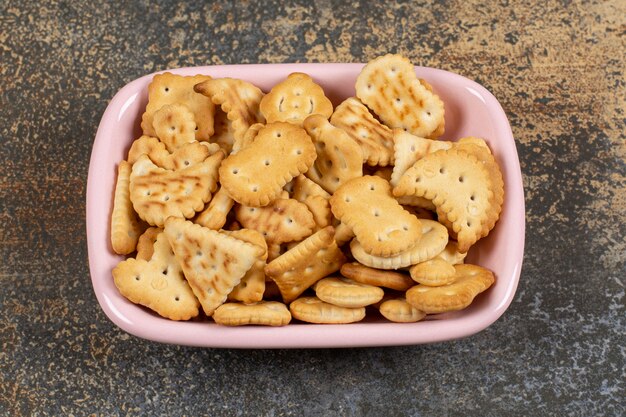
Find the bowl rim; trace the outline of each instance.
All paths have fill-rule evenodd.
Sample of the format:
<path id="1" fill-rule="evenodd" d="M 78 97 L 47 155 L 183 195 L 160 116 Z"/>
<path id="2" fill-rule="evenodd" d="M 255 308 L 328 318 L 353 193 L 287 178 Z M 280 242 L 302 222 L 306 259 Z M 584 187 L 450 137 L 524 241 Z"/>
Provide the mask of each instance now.
<path id="1" fill-rule="evenodd" d="M 217 69 L 236 74 L 238 69 L 245 68 L 252 71 L 273 69 L 277 73 L 302 72 L 314 73 L 322 69 L 328 73 L 341 69 L 353 71 L 357 74 L 365 63 L 287 63 L 283 64 L 251 64 L 184 67 L 159 71 L 139 77 L 123 86 L 114 96 L 103 113 L 92 148 L 88 173 L 86 199 L 86 226 L 89 266 L 93 290 L 100 306 L 110 320 L 123 330 L 138 337 L 164 343 L 205 347 L 252 348 L 301 348 L 391 346 L 432 343 L 467 337 L 482 331 L 501 317 L 513 300 L 519 281 L 523 259 L 525 239 L 525 208 L 522 176 L 516 146 L 508 119 L 502 107 L 494 95 L 481 85 L 456 73 L 434 68 L 415 66 L 415 70 L 418 75 L 429 73 L 447 77 L 473 89 L 494 113 L 492 119 L 500 141 L 505 142 L 507 158 L 507 176 L 517 190 L 507 187 L 504 211 L 509 204 L 518 207 L 518 215 L 513 226 L 519 239 L 510 250 L 515 258 L 515 264 L 503 296 L 491 309 L 489 314 L 482 313 L 478 317 L 458 315 L 442 315 L 442 320 L 434 319 L 409 324 L 361 322 L 348 325 L 329 325 L 295 324 L 277 328 L 258 326 L 226 327 L 204 322 L 180 322 L 159 318 L 159 326 L 146 325 L 140 317 L 132 317 L 121 312 L 116 303 L 104 289 L 102 281 L 98 276 L 99 268 L 98 249 L 102 242 L 96 241 L 102 237 L 92 231 L 90 225 L 104 220 L 99 216 L 96 207 L 102 193 L 97 190 L 97 179 L 99 175 L 113 175 L 102 168 L 107 164 L 100 156 L 104 149 L 111 129 L 119 119 L 126 106 L 140 94 L 139 88 L 156 74 L 168 72 L 181 75 L 208 74 Z M 153 315 L 136 305 L 138 315 L 144 314 Z M 410 326 L 420 326 L 417 332 L 406 331 Z M 210 329 L 203 331 L 197 324 Z"/>

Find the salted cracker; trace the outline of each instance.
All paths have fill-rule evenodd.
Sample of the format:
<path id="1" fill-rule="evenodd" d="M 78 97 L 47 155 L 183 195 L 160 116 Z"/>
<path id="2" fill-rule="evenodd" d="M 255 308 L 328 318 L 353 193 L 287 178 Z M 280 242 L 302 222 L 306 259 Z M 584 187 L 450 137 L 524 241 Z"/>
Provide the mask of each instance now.
<path id="1" fill-rule="evenodd" d="M 360 146 L 364 162 L 372 166 L 384 166 L 393 164 L 393 146 L 392 133 L 391 129 L 379 122 L 369 111 L 367 107 L 356 98 L 351 97 L 347 99 L 336 108 L 330 120 L 331 124 L 343 130 Z"/>
<path id="2" fill-rule="evenodd" d="M 350 227 L 365 251 L 370 254 L 377 256 L 390 256 L 395 255 L 413 246 L 420 239 L 421 233 L 420 220 L 402 208 L 394 198 L 391 192 L 391 187 L 387 181 L 377 176 L 365 176 L 350 180 L 342 185 L 330 199 L 332 212 L 336 218 Z"/>
<path id="3" fill-rule="evenodd" d="M 274 301 L 261 301 L 257 303 L 248 304 L 229 302 L 218 307 L 213 314 L 213 318 L 216 323 L 227 326 L 258 325 L 275 326 L 283 326 L 288 324 L 291 320 L 291 315 L 286 305 L 282 303 Z"/>
<path id="4" fill-rule="evenodd" d="M 318 298 L 323 301 L 337 306 L 354 308 L 363 307 L 377 303 L 384 297 L 384 291 L 380 288 L 374 286 L 357 282 L 348 278 L 336 276 L 330 276 L 320 280 L 314 284 L 313 288 Z"/>
<path id="5" fill-rule="evenodd" d="M 220 188 L 213 196 L 208 205 L 203 211 L 199 213 L 195 220 L 196 223 L 213 230 L 219 230 L 224 226 L 227 220 L 227 217 L 233 206 L 234 202 L 225 189 Z"/>
<path id="6" fill-rule="evenodd" d="M 415 74 L 414 67 L 408 59 L 400 55 L 389 54 L 370 61 L 362 70 L 358 77 L 355 85 L 357 97 L 378 115 L 381 120 L 388 126 L 392 128 L 401 128 L 419 137 L 432 137 L 434 133 L 440 134 L 444 132 L 440 125 L 444 119 L 444 105 L 440 98 L 421 83 Z"/>
<path id="7" fill-rule="evenodd" d="M 452 264 L 438 257 L 429 260 L 412 266 L 410 269 L 411 278 L 417 283 L 431 286 L 438 286 L 447 285 L 454 281 L 455 273 L 455 269 Z"/>
<path id="8" fill-rule="evenodd" d="M 267 244 L 261 233 L 251 229 L 243 229 L 233 231 L 220 231 L 223 233 L 262 248 L 263 252 L 261 256 L 257 259 L 255 263 L 228 295 L 227 299 L 230 301 L 239 301 L 247 304 L 261 301 L 265 290 L 265 284 L 266 278 L 264 270 L 266 263 L 268 252 Z"/>
<path id="9" fill-rule="evenodd" d="M 268 94 L 263 97 L 260 104 L 260 109 L 268 123 L 277 122 L 287 122 L 296 124 L 301 126 L 303 121 L 309 116 L 315 114 L 319 114 L 328 119 L 334 110 L 331 102 L 325 95 L 322 87 L 315 83 L 309 75 L 297 72 L 291 74 L 283 81 L 275 85 Z"/>
<path id="10" fill-rule="evenodd" d="M 406 296 L 407 301 L 416 308 L 428 314 L 435 314 L 464 309 L 471 304 L 475 297 L 489 288 L 495 282 L 495 277 L 493 273 L 487 269 L 479 266 L 467 264 L 455 265 L 455 278 L 453 282 L 447 285 L 435 287 L 428 286 L 420 284 L 413 287 L 407 291 Z"/>
<path id="11" fill-rule="evenodd" d="M 263 249 L 257 246 L 179 218 L 170 217 L 166 221 L 164 231 L 173 249 L 175 256 L 182 268 L 184 275 L 207 315 L 211 316 L 216 308 L 225 302 L 228 295 L 263 254 Z"/>
<path id="12" fill-rule="evenodd" d="M 379 311 L 383 317 L 392 322 L 403 323 L 412 323 L 417 322 L 425 318 L 427 314 L 408 303 L 404 297 L 395 298 L 387 300 L 380 304 Z"/>
<path id="13" fill-rule="evenodd" d="M 395 271 L 383 270 L 368 267 L 357 262 L 346 263 L 341 267 L 340 272 L 343 276 L 351 279 L 357 282 L 378 287 L 383 287 L 399 291 L 405 291 L 412 287 L 415 283 L 410 276 L 404 273 Z"/>
<path id="14" fill-rule="evenodd" d="M 298 320 L 310 323 L 321 324 L 344 324 L 357 322 L 362 320 L 365 316 L 366 311 L 364 307 L 356 308 L 342 307 L 327 303 L 316 297 L 301 297 L 292 302 L 289 307 L 292 317 Z"/>
<path id="15" fill-rule="evenodd" d="M 188 320 L 198 315 L 200 305 L 185 278 L 178 262 L 173 255 L 169 242 L 164 234 L 160 233 L 157 237 L 153 249 L 153 253 L 149 260 L 129 258 L 119 263 L 112 271 L 114 282 L 121 294 L 132 302 L 149 308 L 164 317 L 173 320 Z"/>
<path id="16" fill-rule="evenodd" d="M 197 130 L 195 130 L 195 138 L 199 141 L 207 141 L 213 135 L 214 129 L 214 118 L 215 107 L 211 100 L 194 91 L 194 85 L 210 79 L 211 77 L 202 75 L 188 76 L 181 76 L 166 72 L 166 73 L 155 75 L 148 87 L 148 103 L 144 112 L 141 125 L 144 135 L 155 137 L 156 135 L 153 124 L 153 117 L 155 112 L 165 105 L 174 104 L 183 104 L 193 113 L 195 122 L 197 126 Z"/>
<path id="17" fill-rule="evenodd" d="M 142 230 L 141 224 L 138 220 L 131 201 L 129 187 L 131 171 L 131 164 L 122 160 L 118 166 L 118 173 L 114 196 L 113 208 L 111 218 L 111 243 L 113 249 L 116 253 L 124 255 L 129 254 L 135 251 L 138 240 Z"/>
<path id="18" fill-rule="evenodd" d="M 317 151 L 317 157 L 314 163 L 305 175 L 318 184 L 326 191 L 332 194 L 344 183 L 349 180 L 363 175 L 363 157 L 360 145 L 343 130 L 334 126 L 324 117 L 320 115 L 311 115 L 304 120 L 303 126 L 312 139 Z"/>
<path id="19" fill-rule="evenodd" d="M 148 227 L 141 235 L 138 240 L 137 244 L 137 248 L 136 259 L 142 259 L 148 261 L 152 258 L 154 250 L 154 245 L 159 234 L 163 232 L 163 228 L 153 227 Z"/>
<path id="20" fill-rule="evenodd" d="M 160 141 L 164 143 L 168 151 L 172 152 L 184 145 L 196 141 L 195 134 L 196 125 L 193 113 L 183 104 L 178 103 L 165 105 L 153 113 L 153 127 L 157 137 Z"/>
<path id="21" fill-rule="evenodd" d="M 281 194 L 283 187 L 295 177 L 305 172 L 313 163 L 316 157 L 315 149 L 310 138 L 303 129 L 288 123 L 277 122 L 266 126 L 260 130 L 254 142 L 234 154 L 229 155 L 222 163 L 219 169 L 219 174 L 221 185 L 235 201 L 243 205 L 259 207 L 267 205 Z"/>
<path id="22" fill-rule="evenodd" d="M 130 181 L 130 196 L 134 209 L 142 219 L 155 226 L 163 226 L 167 217 L 171 216 L 185 218 L 190 218 L 203 208 L 205 203 L 209 201 L 212 193 L 217 189 L 217 169 L 224 156 L 221 151 L 210 156 L 204 161 L 177 171 L 168 170 L 157 167 L 146 155 L 142 155 L 133 165 Z"/>
<path id="23" fill-rule="evenodd" d="M 127 159 L 129 163 L 134 164 L 142 154 L 146 154 L 155 165 L 161 168 L 172 170 L 177 170 L 185 168 L 203 161 L 209 156 L 219 151 L 220 147 L 216 144 L 205 142 L 193 142 L 184 144 L 179 148 L 170 153 L 166 148 L 165 144 L 156 138 L 143 135 L 132 143 Z"/>

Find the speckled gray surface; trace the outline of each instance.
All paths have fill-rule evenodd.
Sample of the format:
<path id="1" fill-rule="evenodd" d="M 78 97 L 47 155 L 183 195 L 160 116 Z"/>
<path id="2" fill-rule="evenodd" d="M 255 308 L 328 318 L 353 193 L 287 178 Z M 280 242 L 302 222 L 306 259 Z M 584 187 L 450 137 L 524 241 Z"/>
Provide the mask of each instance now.
<path id="1" fill-rule="evenodd" d="M 549 2 L 526 6 L 504 0 L 499 2 L 401 2 L 389 5 L 327 1 L 214 4 L 63 2 L 0 2 L 0 147 L 0 415 L 136 414 L 199 415 L 373 415 L 459 416 L 548 415 L 616 416 L 625 414 L 625 365 L 624 280 L 626 276 L 626 149 L 624 133 L 624 34 L 626 7 L 623 2 Z M 309 62 L 363 62 L 387 51 L 404 53 L 415 63 L 454 71 L 482 83 L 501 101 L 517 138 L 526 191 L 527 215 L 526 254 L 518 293 L 506 314 L 486 331 L 467 339 L 427 346 L 337 350 L 261 351 L 213 350 L 155 344 L 127 335 L 111 324 L 98 306 L 89 281 L 84 225 L 84 199 L 90 150 L 99 120 L 110 98 L 124 84 L 146 73 L 166 68 L 224 63 Z"/>

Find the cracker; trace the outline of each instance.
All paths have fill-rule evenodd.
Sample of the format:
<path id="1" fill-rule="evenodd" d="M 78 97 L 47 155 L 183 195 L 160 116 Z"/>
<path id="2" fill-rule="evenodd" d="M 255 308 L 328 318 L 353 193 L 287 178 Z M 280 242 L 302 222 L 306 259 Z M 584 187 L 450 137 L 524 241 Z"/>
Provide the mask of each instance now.
<path id="1" fill-rule="evenodd" d="M 114 201 L 111 219 L 111 242 L 113 250 L 117 253 L 123 255 L 132 253 L 136 248 L 137 242 L 142 231 L 142 227 L 134 211 L 130 196 L 129 186 L 131 171 L 131 164 L 125 161 L 121 161 L 118 167 L 118 174 L 114 196 Z"/>
<path id="2" fill-rule="evenodd" d="M 404 273 L 386 270 L 381 270 L 368 267 L 357 262 L 343 264 L 340 271 L 343 276 L 364 284 L 380 287 L 383 287 L 399 291 L 406 291 L 415 284 L 411 277 Z"/>
<path id="3" fill-rule="evenodd" d="M 284 301 L 288 303 L 292 301 L 308 288 L 320 279 L 338 270 L 345 261 L 345 257 L 339 249 L 333 239 L 334 231 L 333 227 L 329 226 L 317 232 L 269 263 L 265 269 L 266 274 L 275 281 L 279 288 Z"/>
<path id="4" fill-rule="evenodd" d="M 292 192 L 293 198 L 303 203 L 308 197 L 313 196 L 317 196 L 328 200 L 331 196 L 328 192 L 319 185 L 310 179 L 303 175 L 300 175 L 292 181 Z"/>
<path id="5" fill-rule="evenodd" d="M 437 258 L 441 259 L 453 265 L 459 264 L 463 263 L 466 256 L 467 256 L 467 252 L 460 252 L 458 249 L 458 244 L 456 241 L 450 240 L 443 251 L 437 255 Z"/>
<path id="6" fill-rule="evenodd" d="M 235 141 L 240 140 L 251 125 L 261 122 L 266 122 L 259 110 L 259 104 L 263 96 L 263 92 L 257 87 L 246 81 L 230 78 L 221 78 L 219 79 L 210 79 L 195 85 L 194 90 L 204 96 L 209 97 L 212 102 L 216 105 L 221 106 L 221 110 L 225 112 L 231 124 Z"/>
<path id="7" fill-rule="evenodd" d="M 455 148 L 445 151 L 439 151 L 429 154 L 415 163 L 402 177 L 393 191 L 395 196 L 414 195 L 431 200 L 436 207 L 440 221 L 447 224 L 458 235 L 459 250 L 464 253 L 479 239 L 487 234 L 496 223 L 501 209 L 500 198 L 504 193 L 494 192 L 499 182 L 498 178 L 491 176 L 491 172 L 476 156 L 461 148 Z M 483 155 L 491 155 L 484 152 Z"/>
<path id="8" fill-rule="evenodd" d="M 350 246 L 352 254 L 356 260 L 365 265 L 373 268 L 384 269 L 397 269 L 423 262 L 436 256 L 444 249 L 448 241 L 448 233 L 446 228 L 438 222 L 424 219 L 421 220 L 422 236 L 418 242 L 414 246 L 399 254 L 391 257 L 384 257 L 371 255 L 365 251 L 357 239 L 352 240 Z"/>
<path id="9" fill-rule="evenodd" d="M 219 170 L 220 182 L 230 196 L 240 204 L 257 207 L 267 205 L 279 196 L 284 186 L 295 177 L 305 172 L 313 163 L 316 157 L 315 149 L 309 137 L 303 129 L 288 123 L 272 123 L 261 129 L 253 143 L 225 159 Z"/>
<path id="10" fill-rule="evenodd" d="M 154 250 L 154 244 L 158 236 L 163 230 L 162 228 L 154 227 L 148 227 L 144 232 L 139 238 L 137 244 L 137 250 L 136 259 L 140 260 L 141 259 L 149 261 L 153 254 Z"/>
<path id="11" fill-rule="evenodd" d="M 384 291 L 378 287 L 365 284 L 343 277 L 330 276 L 322 279 L 315 283 L 313 287 L 318 298 L 323 301 L 337 306 L 354 308 L 363 307 L 377 303 L 383 298 Z"/>
<path id="12" fill-rule="evenodd" d="M 181 266 L 185 276 L 204 311 L 208 316 L 212 315 L 215 309 L 226 301 L 228 295 L 263 254 L 263 248 L 192 223 L 179 218 L 170 217 L 166 221 L 164 231 Z"/>
<path id="13" fill-rule="evenodd" d="M 428 314 L 435 314 L 464 309 L 471 304 L 475 297 L 487 289 L 494 283 L 495 279 L 494 275 L 491 271 L 476 265 L 463 264 L 455 266 L 455 278 L 452 283 L 444 286 L 432 287 L 420 284 L 407 291 L 406 298 L 409 303 L 418 309 Z"/>
<path id="14" fill-rule="evenodd" d="M 390 256 L 395 255 L 413 246 L 420 239 L 421 233 L 420 221 L 401 207 L 391 194 L 391 187 L 388 182 L 378 176 L 365 176 L 350 180 L 342 185 L 330 199 L 333 215 L 351 228 L 359 242 L 367 253 L 378 256 Z"/>
<path id="15" fill-rule="evenodd" d="M 258 325 L 275 326 L 283 326 L 288 324 L 291 320 L 291 315 L 286 305 L 282 303 L 273 301 L 262 301 L 254 304 L 226 303 L 214 310 L 213 318 L 216 323 L 227 326 Z"/>
<path id="16" fill-rule="evenodd" d="M 214 117 L 215 107 L 210 99 L 194 92 L 194 85 L 210 79 L 212 77 L 203 75 L 189 76 L 181 76 L 166 72 L 166 73 L 155 75 L 148 87 L 148 103 L 144 112 L 141 125 L 144 135 L 153 136 L 157 136 L 153 126 L 153 117 L 155 112 L 165 105 L 178 103 L 183 104 L 193 113 L 195 122 L 197 126 L 195 133 L 196 140 L 201 141 L 207 141 L 213 135 L 214 129 Z"/>
<path id="17" fill-rule="evenodd" d="M 316 297 L 302 297 L 290 303 L 289 308 L 293 318 L 309 323 L 324 324 L 344 324 L 357 322 L 362 320 L 365 316 L 366 311 L 364 307 L 356 308 L 341 307 L 331 304 L 325 302 Z"/>
<path id="18" fill-rule="evenodd" d="M 220 188 L 213 196 L 207 208 L 200 213 L 195 220 L 196 223 L 213 230 L 219 230 L 224 226 L 227 220 L 227 217 L 234 203 L 232 199 L 228 194 L 225 189 Z"/>
<path id="19" fill-rule="evenodd" d="M 165 235 L 161 233 L 157 236 L 153 249 L 153 255 L 147 260 L 129 258 L 119 263 L 112 271 L 114 282 L 121 294 L 132 302 L 148 307 L 160 315 L 173 320 L 188 320 L 198 315 L 200 305 L 198 301 L 184 277 L 180 266 L 171 251 L 170 245 Z"/>
<path id="20" fill-rule="evenodd" d="M 330 120 L 331 124 L 343 130 L 358 144 L 361 149 L 364 162 L 372 166 L 378 165 L 382 166 L 391 165 L 393 162 L 393 148 L 392 131 L 372 116 L 367 107 L 356 98 L 348 98 L 336 108 Z"/>
<path id="21" fill-rule="evenodd" d="M 169 104 L 162 107 L 153 113 L 153 127 L 158 139 L 165 144 L 168 151 L 172 152 L 185 144 L 196 141 L 195 134 L 196 125 L 193 114 L 184 104 Z"/>
<path id="22" fill-rule="evenodd" d="M 303 202 L 307 207 L 312 214 L 315 225 L 313 229 L 315 231 L 319 230 L 328 226 L 332 224 L 333 217 L 330 206 L 329 200 L 319 196 L 308 196 Z"/>
<path id="23" fill-rule="evenodd" d="M 135 210 L 141 218 L 151 225 L 163 226 L 168 216 L 190 218 L 203 208 L 205 203 L 209 201 L 212 193 L 217 189 L 217 169 L 224 156 L 221 151 L 210 156 L 202 162 L 177 171 L 166 170 L 155 166 L 146 155 L 142 155 L 133 165 L 130 181 L 130 196 Z"/>
<path id="24" fill-rule="evenodd" d="M 380 304 L 379 311 L 387 320 L 399 323 L 412 323 L 417 322 L 426 317 L 426 313 L 417 309 L 407 302 L 405 298 L 401 297 L 399 298 L 387 300 Z"/>
<path id="25" fill-rule="evenodd" d="M 291 74 L 283 81 L 275 85 L 267 95 L 262 98 L 260 105 L 260 109 L 268 123 L 279 122 L 288 122 L 301 126 L 303 121 L 309 116 L 315 114 L 319 114 L 323 116 L 327 119 L 331 116 L 333 109 L 332 103 L 325 95 L 322 87 L 316 84 L 310 76 L 306 74 L 297 72 Z"/>
<path id="26" fill-rule="evenodd" d="M 415 265 L 410 268 L 410 273 L 413 280 L 418 283 L 430 286 L 438 286 L 447 285 L 454 281 L 455 273 L 455 269 L 453 265 L 438 257 L 429 260 Z"/>
<path id="27" fill-rule="evenodd" d="M 408 59 L 399 55 L 388 54 L 370 61 L 362 70 L 357 78 L 355 87 L 357 96 L 360 100 L 376 113 L 385 124 L 392 128 L 401 128 L 419 137 L 429 137 L 434 133 L 443 134 L 441 125 L 444 120 L 444 105 L 438 96 L 424 86 L 416 76 L 413 65 Z"/>
<path id="28" fill-rule="evenodd" d="M 306 118 L 303 125 L 309 135 L 312 139 L 317 151 L 317 157 L 314 163 L 305 175 L 311 179 L 329 193 L 333 193 L 344 183 L 349 180 L 363 175 L 363 157 L 360 145 L 343 130 L 334 126 L 324 117 L 320 115 L 313 115 Z"/>
<path id="29" fill-rule="evenodd" d="M 215 144 L 211 144 L 207 142 L 199 142 L 195 141 L 182 146 L 171 153 L 166 149 L 165 144 L 155 138 L 147 136 L 142 136 L 134 141 L 128 153 L 128 162 L 132 164 L 143 154 L 146 154 L 156 166 L 169 170 L 177 170 L 185 168 L 203 161 L 209 156 L 219 151 L 219 146 Z"/>
<path id="30" fill-rule="evenodd" d="M 350 241 L 355 235 L 351 228 L 344 223 L 340 222 L 335 228 L 335 234 L 334 238 L 338 246 L 342 246 Z"/>
<path id="31" fill-rule="evenodd" d="M 247 229 L 242 229 L 234 231 L 223 231 L 221 232 L 241 240 L 255 245 L 263 249 L 263 253 L 248 272 L 244 276 L 228 295 L 227 299 L 230 301 L 239 301 L 247 304 L 261 301 L 265 290 L 265 281 L 266 279 L 264 269 L 268 253 L 267 243 L 261 234 L 255 230 Z"/>
<path id="32" fill-rule="evenodd" d="M 279 244 L 285 242 L 300 240 L 310 235 L 316 225 L 313 216 L 305 204 L 293 199 L 277 199 L 267 206 L 263 207 L 252 207 L 240 205 L 235 208 L 235 216 L 237 220 L 243 227 L 253 229 L 262 233 L 269 244 Z"/>
<path id="33" fill-rule="evenodd" d="M 234 145 L 233 143 L 232 153 L 236 153 L 242 149 L 246 147 L 252 143 L 258 134 L 258 132 L 266 125 L 263 123 L 255 123 L 248 128 L 241 138 L 235 140 Z"/>

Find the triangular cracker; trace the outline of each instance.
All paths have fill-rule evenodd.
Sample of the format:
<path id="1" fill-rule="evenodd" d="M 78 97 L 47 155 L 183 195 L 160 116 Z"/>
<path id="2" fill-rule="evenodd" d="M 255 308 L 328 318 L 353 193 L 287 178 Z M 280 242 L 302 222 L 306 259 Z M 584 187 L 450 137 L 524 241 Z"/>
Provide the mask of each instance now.
<path id="1" fill-rule="evenodd" d="M 224 303 L 228 295 L 262 255 L 264 249 L 260 247 L 203 227 L 182 219 L 170 217 L 166 222 L 164 232 L 171 244 L 175 255 L 194 293 L 199 300 L 205 313 L 210 316 L 218 306 Z"/>

